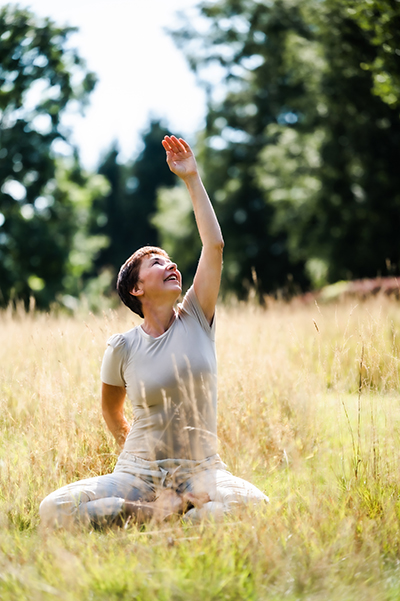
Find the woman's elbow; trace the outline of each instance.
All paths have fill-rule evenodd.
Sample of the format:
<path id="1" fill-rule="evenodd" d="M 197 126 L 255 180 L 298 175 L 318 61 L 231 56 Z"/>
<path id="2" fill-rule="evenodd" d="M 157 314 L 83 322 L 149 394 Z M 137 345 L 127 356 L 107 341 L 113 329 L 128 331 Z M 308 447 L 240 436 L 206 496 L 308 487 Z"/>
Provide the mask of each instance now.
<path id="1" fill-rule="evenodd" d="M 224 240 L 221 233 L 221 235 L 217 241 L 215 242 L 215 246 L 216 250 L 219 250 L 222 254 L 225 245 Z"/>

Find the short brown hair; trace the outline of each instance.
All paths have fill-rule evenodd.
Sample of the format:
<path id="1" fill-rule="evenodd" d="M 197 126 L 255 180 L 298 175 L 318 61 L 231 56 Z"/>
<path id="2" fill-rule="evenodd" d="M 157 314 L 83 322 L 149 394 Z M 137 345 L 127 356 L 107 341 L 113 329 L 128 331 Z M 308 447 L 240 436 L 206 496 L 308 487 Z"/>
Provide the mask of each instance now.
<path id="1" fill-rule="evenodd" d="M 162 248 L 151 246 L 146 246 L 140 248 L 127 259 L 120 269 L 117 280 L 116 289 L 122 301 L 129 309 L 143 318 L 142 305 L 139 298 L 131 294 L 131 292 L 137 285 L 139 278 L 139 272 L 143 258 L 152 254 L 159 254 L 169 259 L 169 255 Z"/>

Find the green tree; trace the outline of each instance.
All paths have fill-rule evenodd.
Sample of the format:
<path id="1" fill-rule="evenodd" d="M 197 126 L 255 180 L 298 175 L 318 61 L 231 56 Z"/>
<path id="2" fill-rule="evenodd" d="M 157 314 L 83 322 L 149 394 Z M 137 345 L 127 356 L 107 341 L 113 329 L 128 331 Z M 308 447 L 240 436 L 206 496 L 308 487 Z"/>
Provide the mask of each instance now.
<path id="1" fill-rule="evenodd" d="M 398 168 L 399 114 L 392 106 L 377 96 L 373 72 L 365 66 L 376 64 L 381 49 L 340 0 L 278 0 L 273 3 L 262 3 L 255 0 L 220 0 L 212 4 L 204 2 L 199 5 L 203 22 L 196 32 L 188 21 L 173 34 L 199 77 L 209 89 L 209 109 L 202 150 L 202 159 L 208 189 L 214 198 L 226 240 L 225 285 L 243 294 L 255 267 L 261 292 L 282 286 L 288 273 L 303 285 L 310 279 L 316 284 L 341 278 L 371 276 L 385 272 L 388 264 L 391 270 L 399 270 L 399 172 Z"/>
<path id="2" fill-rule="evenodd" d="M 105 268 L 112 268 L 114 275 L 117 267 L 122 261 L 125 254 L 121 244 L 121 234 L 127 226 L 126 219 L 126 207 L 128 203 L 127 197 L 128 193 L 126 167 L 118 162 L 119 148 L 115 141 L 99 166 L 98 173 L 106 178 L 109 184 L 109 191 L 105 198 L 101 196 L 95 200 L 92 213 L 91 232 L 96 235 L 105 235 L 109 240 L 108 246 L 102 249 L 95 262 L 93 276 Z"/>
<path id="3" fill-rule="evenodd" d="M 88 71 L 83 60 L 69 45 L 69 37 L 75 30 L 69 27 L 61 28 L 48 19 L 38 19 L 30 11 L 6 4 L 0 11 L 0 290 L 0 304 L 4 306 L 12 299 L 23 299 L 27 304 L 30 296 L 35 296 L 40 306 L 47 306 L 63 288 L 71 261 L 70 252 L 80 226 L 79 201 L 71 197 L 64 180 L 66 172 L 74 177 L 71 190 L 80 186 L 83 197 L 88 180 L 82 173 L 68 143 L 68 131 L 63 127 L 62 116 L 70 106 L 83 107 L 96 81 L 94 74 Z M 60 145 L 71 154 L 70 167 L 61 168 Z"/>
<path id="4" fill-rule="evenodd" d="M 307 100 L 315 111 L 314 126 L 306 133 L 301 126 L 290 129 L 277 125 L 267 127 L 267 133 L 275 137 L 275 145 L 264 148 L 260 156 L 258 176 L 268 202 L 274 202 L 276 210 L 275 228 L 288 233 L 290 252 L 306 260 L 309 274 L 316 285 L 329 281 L 361 277 L 373 277 L 379 274 L 398 273 L 400 268 L 400 248 L 398 242 L 398 234 L 400 223 L 400 175 L 398 167 L 398 151 L 400 136 L 400 121 L 398 111 L 375 93 L 373 73 L 365 68 L 365 63 L 374 64 L 378 51 L 368 32 L 349 16 L 347 8 L 339 2 L 328 0 L 322 6 L 315 20 L 317 38 L 323 61 L 319 74 L 319 92 L 314 103 L 310 95 Z"/>
<path id="5" fill-rule="evenodd" d="M 156 210 L 157 188 L 174 186 L 176 179 L 166 165 L 165 152 L 160 141 L 170 132 L 157 120 L 152 120 L 142 137 L 142 150 L 132 163 L 122 164 L 118 162 L 118 148 L 115 143 L 99 167 L 99 173 L 107 178 L 110 184 L 110 191 L 105 199 L 99 199 L 95 204 L 95 221 L 92 226 L 92 233 L 103 234 L 109 239 L 110 245 L 99 254 L 96 264 L 98 270 L 109 266 L 116 272 L 129 255 L 141 246 L 160 244 L 158 233 L 152 222 L 152 217 Z"/>
<path id="6" fill-rule="evenodd" d="M 170 188 L 159 188 L 157 196 L 157 211 L 152 218 L 152 223 L 157 229 L 161 245 L 169 254 L 172 259 L 177 262 L 183 277 L 183 287 L 188 287 L 192 281 L 201 251 L 201 245 L 194 217 L 192 205 L 186 186 L 182 183 Z"/>
<path id="7" fill-rule="evenodd" d="M 371 44 L 376 47 L 376 54 L 371 62 L 363 61 L 360 66 L 366 70 L 370 70 L 373 76 L 374 84 L 373 91 L 385 102 L 394 108 L 400 106 L 400 3 L 396 0 L 366 0 L 362 2 L 353 0 L 337 0 L 340 4 L 343 11 L 362 28 Z"/>
<path id="8" fill-rule="evenodd" d="M 299 61 L 290 64 L 286 49 L 293 45 L 293 39 L 307 42 L 313 39 L 313 30 L 302 14 L 303 2 L 278 1 L 266 4 L 254 1 L 234 0 L 220 0 L 214 3 L 200 3 L 199 8 L 203 22 L 198 31 L 194 30 L 191 19 L 187 18 L 173 34 L 178 45 L 184 52 L 190 64 L 209 93 L 209 104 L 206 129 L 200 143 L 199 158 L 203 166 L 205 183 L 214 201 L 226 242 L 223 279 L 224 288 L 236 291 L 241 297 L 246 295 L 256 276 L 260 293 L 288 286 L 293 279 L 306 284 L 302 260 L 288 254 L 286 232 L 274 230 L 275 205 L 265 201 L 264 192 L 256 176 L 255 169 L 261 150 L 272 141 L 266 134 L 266 127 L 270 124 L 283 123 L 289 126 L 297 122 L 300 111 L 309 121 L 313 116 L 307 113 L 305 102 L 307 87 L 312 90 L 315 85 L 312 66 L 310 78 L 301 77 L 297 69 Z"/>

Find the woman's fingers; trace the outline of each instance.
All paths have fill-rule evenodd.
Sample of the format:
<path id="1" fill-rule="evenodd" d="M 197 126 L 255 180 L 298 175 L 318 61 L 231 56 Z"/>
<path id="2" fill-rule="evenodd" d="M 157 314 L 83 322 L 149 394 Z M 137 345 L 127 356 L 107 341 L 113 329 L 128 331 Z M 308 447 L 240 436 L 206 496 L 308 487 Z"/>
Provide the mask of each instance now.
<path id="1" fill-rule="evenodd" d="M 192 152 L 190 147 L 188 143 L 182 138 L 179 138 L 179 142 L 183 145 L 184 149 L 188 152 Z"/>
<path id="2" fill-rule="evenodd" d="M 187 143 L 183 138 L 178 138 L 173 135 L 171 136 L 165 136 L 162 142 L 164 149 L 171 152 L 178 153 L 191 153 L 190 147 Z"/>

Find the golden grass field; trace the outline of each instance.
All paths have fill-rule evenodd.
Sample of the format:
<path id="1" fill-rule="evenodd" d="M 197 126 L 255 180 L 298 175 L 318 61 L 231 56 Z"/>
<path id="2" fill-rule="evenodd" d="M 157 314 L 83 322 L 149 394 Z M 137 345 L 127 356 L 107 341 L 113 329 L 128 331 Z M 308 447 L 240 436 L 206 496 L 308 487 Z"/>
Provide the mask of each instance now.
<path id="1" fill-rule="evenodd" d="M 179 522 L 107 531 L 44 532 L 39 528 L 38 509 L 41 499 L 54 489 L 73 480 L 109 472 L 116 460 L 114 443 L 102 420 L 99 401 L 99 370 L 108 335 L 131 328 L 133 315 L 123 308 L 98 315 L 79 313 L 74 316 L 4 311 L 0 316 L 1 490 L 0 513 L 0 600 L 175 600 L 357 600 L 396 600 L 400 598 L 400 303 L 379 297 L 358 303 L 349 301 L 333 305 L 269 302 L 267 311 L 249 303 L 218 307 L 217 346 L 219 361 L 219 424 L 220 454 L 233 473 L 253 482 L 270 496 L 269 507 L 226 517 L 223 522 L 192 526 Z"/>

